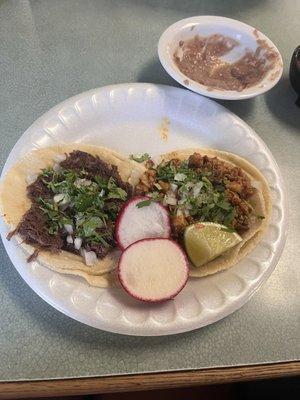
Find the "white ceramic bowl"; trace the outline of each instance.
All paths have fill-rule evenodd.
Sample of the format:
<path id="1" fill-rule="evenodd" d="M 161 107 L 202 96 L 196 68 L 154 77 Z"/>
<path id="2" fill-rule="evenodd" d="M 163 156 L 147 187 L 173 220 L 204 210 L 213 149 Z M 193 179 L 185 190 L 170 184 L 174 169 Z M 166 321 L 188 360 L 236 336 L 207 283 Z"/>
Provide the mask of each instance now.
<path id="1" fill-rule="evenodd" d="M 279 80 L 283 71 L 282 57 L 274 43 L 263 34 L 251 26 L 236 20 L 228 18 L 215 16 L 197 16 L 178 21 L 165 30 L 160 39 L 158 45 L 158 53 L 160 61 L 167 72 L 177 81 L 182 85 L 195 92 L 212 98 L 232 100 L 247 99 L 263 93 L 271 89 Z M 256 85 L 243 90 L 242 92 L 227 90 L 211 89 L 190 79 L 179 70 L 173 59 L 173 55 L 178 46 L 179 41 L 193 38 L 195 35 L 204 36 L 208 36 L 217 33 L 231 37 L 240 42 L 240 45 L 234 53 L 238 59 L 244 54 L 246 48 L 254 51 L 257 47 L 257 38 L 262 39 L 279 54 L 279 62 L 275 64 L 273 69 L 269 71 L 263 80 Z"/>

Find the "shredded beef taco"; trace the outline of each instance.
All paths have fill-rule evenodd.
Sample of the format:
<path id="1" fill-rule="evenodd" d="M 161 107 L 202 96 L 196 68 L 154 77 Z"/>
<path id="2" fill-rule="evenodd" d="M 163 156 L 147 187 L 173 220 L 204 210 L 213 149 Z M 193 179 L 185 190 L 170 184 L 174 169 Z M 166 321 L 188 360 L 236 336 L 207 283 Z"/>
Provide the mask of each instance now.
<path id="1" fill-rule="evenodd" d="M 234 247 L 213 260 L 197 268 L 191 265 L 190 275 L 194 277 L 205 276 L 229 268 L 251 251 L 258 243 L 268 223 L 271 211 L 271 205 L 268 185 L 264 177 L 254 166 L 244 159 L 236 155 L 218 150 L 206 149 L 193 149 L 189 150 L 181 150 L 166 154 L 162 156 L 160 161 L 156 166 L 151 160 L 146 164 L 148 168 L 141 178 L 135 189 L 135 194 L 151 196 L 153 200 L 162 202 L 169 209 L 172 226 L 172 236 L 181 243 L 186 227 L 195 223 L 207 221 L 224 225 L 229 230 L 237 232 L 243 240 Z"/>
<path id="2" fill-rule="evenodd" d="M 102 287 L 113 285 L 114 277 L 111 272 L 116 267 L 119 256 L 114 239 L 115 220 L 123 203 L 132 196 L 133 188 L 144 169 L 141 165 L 124 157 L 113 151 L 101 147 L 76 144 L 38 149 L 28 154 L 10 169 L 1 184 L 0 193 L 0 203 L 4 219 L 11 229 L 8 239 L 14 236 L 22 247 L 29 253 L 29 262 L 36 258 L 41 264 L 61 273 L 81 276 L 92 285 Z"/>

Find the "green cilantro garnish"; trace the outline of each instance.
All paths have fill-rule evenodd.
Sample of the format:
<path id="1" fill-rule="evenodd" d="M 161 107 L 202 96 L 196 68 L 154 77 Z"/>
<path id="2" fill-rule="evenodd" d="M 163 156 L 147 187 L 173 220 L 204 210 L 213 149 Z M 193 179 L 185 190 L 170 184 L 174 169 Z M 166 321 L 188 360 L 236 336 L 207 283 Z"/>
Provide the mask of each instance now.
<path id="1" fill-rule="evenodd" d="M 123 189 L 119 187 L 113 178 L 105 179 L 100 176 L 90 177 L 84 170 L 80 171 L 61 169 L 56 172 L 50 169 L 46 169 L 42 171 L 42 178 L 44 183 L 48 188 L 53 196 L 49 198 L 39 198 L 38 203 L 47 218 L 47 226 L 49 234 L 54 235 L 60 231 L 64 232 L 65 225 L 71 225 L 73 230 L 73 236 L 82 238 L 85 244 L 95 244 L 99 243 L 107 247 L 113 240 L 114 222 L 119 212 L 122 202 L 126 200 L 127 196 L 127 192 Z"/>
<path id="2" fill-rule="evenodd" d="M 90 217 L 83 222 L 82 226 L 84 234 L 85 237 L 87 238 L 92 236 L 96 233 L 96 229 L 99 228 L 103 227 L 103 221 L 98 217 Z"/>
<path id="3" fill-rule="evenodd" d="M 236 233 L 236 230 L 233 228 L 227 227 L 223 227 L 225 228 L 221 228 L 221 231 L 223 231 L 231 233 Z"/>
<path id="4" fill-rule="evenodd" d="M 147 206 L 149 206 L 153 201 L 153 199 L 147 199 L 149 200 L 145 200 L 138 203 L 136 205 L 137 208 L 141 208 Z"/>
<path id="5" fill-rule="evenodd" d="M 132 160 L 137 161 L 135 162 L 141 163 L 146 161 L 150 159 L 150 155 L 147 153 L 142 154 L 139 158 L 138 156 L 134 156 L 132 153 L 129 158 Z"/>
<path id="6" fill-rule="evenodd" d="M 178 187 L 177 202 L 177 206 L 171 211 L 175 214 L 178 209 L 183 209 L 188 210 L 189 214 L 194 220 L 201 221 L 210 221 L 222 224 L 230 227 L 233 221 L 234 215 L 234 206 L 227 200 L 225 189 L 225 184 L 214 184 L 211 178 L 212 172 L 208 171 L 199 172 L 189 167 L 187 161 L 171 161 L 167 162 L 163 162 L 158 165 L 156 169 L 156 180 L 174 184 Z M 160 192 L 160 188 L 155 184 L 155 188 Z"/>
<path id="7" fill-rule="evenodd" d="M 229 226 L 232 224 L 234 216 L 234 208 L 232 207 L 231 211 L 225 216 L 224 221 L 223 220 L 224 225 Z"/>

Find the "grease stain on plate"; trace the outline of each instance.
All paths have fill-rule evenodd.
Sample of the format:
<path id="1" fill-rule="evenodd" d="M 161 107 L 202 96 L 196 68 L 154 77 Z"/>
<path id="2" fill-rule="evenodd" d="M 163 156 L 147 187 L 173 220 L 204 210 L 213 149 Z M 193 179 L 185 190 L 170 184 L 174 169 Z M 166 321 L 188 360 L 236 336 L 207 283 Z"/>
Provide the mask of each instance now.
<path id="1" fill-rule="evenodd" d="M 159 126 L 158 131 L 162 140 L 166 142 L 167 141 L 169 137 L 169 133 L 170 121 L 168 117 L 164 117 L 161 122 Z"/>

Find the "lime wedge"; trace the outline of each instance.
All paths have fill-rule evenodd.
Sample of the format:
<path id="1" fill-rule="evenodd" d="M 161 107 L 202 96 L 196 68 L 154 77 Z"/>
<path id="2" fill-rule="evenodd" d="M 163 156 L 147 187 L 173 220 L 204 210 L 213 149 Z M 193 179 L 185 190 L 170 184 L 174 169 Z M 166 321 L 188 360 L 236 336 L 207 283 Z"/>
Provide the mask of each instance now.
<path id="1" fill-rule="evenodd" d="M 236 232 L 232 232 L 223 225 L 211 222 L 201 222 L 188 226 L 185 231 L 184 238 L 185 247 L 188 255 L 194 266 L 199 267 L 207 263 L 238 244 L 243 239 Z"/>

